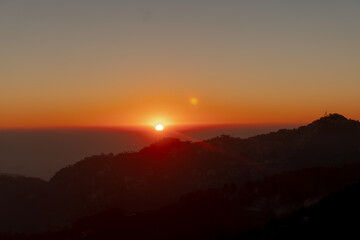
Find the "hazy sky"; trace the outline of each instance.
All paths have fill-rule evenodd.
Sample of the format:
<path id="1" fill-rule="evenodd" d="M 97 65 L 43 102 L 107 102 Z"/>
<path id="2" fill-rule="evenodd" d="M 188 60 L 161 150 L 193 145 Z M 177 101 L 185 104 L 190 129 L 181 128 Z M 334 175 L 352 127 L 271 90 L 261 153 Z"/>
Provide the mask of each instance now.
<path id="1" fill-rule="evenodd" d="M 340 113 L 355 119 L 360 119 L 360 1 L 334 0 L 235 1 L 225 0 L 140 1 L 80 0 L 0 0 L 0 127 L 97 126 L 144 124 L 160 121 L 170 124 L 199 123 L 264 123 L 307 122 L 319 117 L 326 111 Z M 190 98 L 198 98 L 197 104 L 192 104 Z"/>

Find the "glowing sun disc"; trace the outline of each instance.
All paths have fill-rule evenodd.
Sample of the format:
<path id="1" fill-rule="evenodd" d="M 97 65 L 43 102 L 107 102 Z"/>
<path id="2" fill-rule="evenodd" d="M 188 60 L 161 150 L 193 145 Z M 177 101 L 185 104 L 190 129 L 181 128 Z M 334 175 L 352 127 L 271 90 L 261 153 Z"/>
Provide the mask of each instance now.
<path id="1" fill-rule="evenodd" d="M 164 129 L 163 125 L 162 124 L 158 124 L 155 126 L 155 130 L 158 131 L 163 131 Z"/>

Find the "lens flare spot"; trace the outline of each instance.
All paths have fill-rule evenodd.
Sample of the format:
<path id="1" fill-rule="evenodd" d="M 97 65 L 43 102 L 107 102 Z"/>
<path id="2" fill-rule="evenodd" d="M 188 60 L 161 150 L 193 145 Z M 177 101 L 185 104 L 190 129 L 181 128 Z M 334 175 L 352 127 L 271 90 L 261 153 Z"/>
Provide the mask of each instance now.
<path id="1" fill-rule="evenodd" d="M 193 105 L 197 105 L 198 103 L 198 99 L 194 97 L 190 99 L 190 103 Z"/>

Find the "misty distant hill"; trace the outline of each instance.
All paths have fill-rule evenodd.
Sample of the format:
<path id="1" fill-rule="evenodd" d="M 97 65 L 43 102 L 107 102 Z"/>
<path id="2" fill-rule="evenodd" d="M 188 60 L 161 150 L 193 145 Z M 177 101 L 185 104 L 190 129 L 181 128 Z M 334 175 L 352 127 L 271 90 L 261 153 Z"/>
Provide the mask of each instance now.
<path id="1" fill-rule="evenodd" d="M 360 180 L 360 170 L 358 166 L 360 158 L 360 123 L 337 114 L 331 114 L 300 128 L 280 131 L 248 138 L 236 138 L 224 135 L 201 142 L 182 141 L 175 138 L 165 138 L 146 147 L 137 152 L 126 152 L 118 154 L 102 154 L 86 158 L 74 164 L 59 170 L 48 182 L 39 181 L 25 191 L 17 193 L 17 201 L 12 201 L 11 189 L 16 187 L 7 187 L 8 183 L 2 184 L 0 188 L 9 189 L 10 192 L 3 195 L 4 203 L 0 206 L 0 210 L 5 213 L 0 216 L 0 226 L 0 231 L 43 231 L 47 229 L 57 229 L 84 217 L 114 208 L 119 209 L 128 215 L 141 217 L 144 211 L 162 209 L 167 205 L 176 203 L 182 197 L 192 193 L 216 188 L 216 196 L 220 196 L 225 205 L 233 206 L 240 209 L 238 213 L 250 214 L 255 222 L 265 222 L 273 217 L 289 213 L 305 204 L 310 204 L 337 190 Z M 225 189 L 235 187 L 234 196 L 223 198 Z M 235 221 L 240 227 L 235 230 L 244 229 L 244 226 Z M 261 221 L 256 216 L 265 214 Z M 200 198 L 199 202 L 206 202 L 206 198 Z M 298 196 L 292 189 L 299 190 Z M 276 213 L 267 210 L 277 209 Z M 235 219 L 240 215 L 235 214 Z M 179 210 L 174 210 L 174 214 Z"/>

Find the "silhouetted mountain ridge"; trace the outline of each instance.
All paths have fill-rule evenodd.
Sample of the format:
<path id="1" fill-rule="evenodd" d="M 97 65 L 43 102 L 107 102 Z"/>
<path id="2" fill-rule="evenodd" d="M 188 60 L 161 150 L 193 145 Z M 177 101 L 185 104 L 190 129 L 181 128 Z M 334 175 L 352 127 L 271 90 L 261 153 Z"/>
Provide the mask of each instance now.
<path id="1" fill-rule="evenodd" d="M 340 167 L 346 165 L 359 163 L 360 157 L 360 123 L 346 118 L 337 114 L 330 114 L 306 126 L 290 130 L 282 130 L 245 139 L 231 137 L 223 135 L 203 142 L 184 142 L 174 138 L 165 138 L 144 148 L 138 152 L 126 152 L 118 154 L 103 154 L 86 158 L 72 165 L 59 170 L 49 182 L 43 184 L 39 189 L 34 186 L 31 192 L 31 198 L 26 197 L 27 193 L 18 194 L 19 202 L 13 204 L 6 200 L 11 193 L 5 195 L 6 204 L 0 206 L 0 210 L 6 212 L 0 218 L 0 223 L 7 221 L 0 226 L 0 231 L 14 230 L 19 231 L 42 231 L 47 228 L 56 228 L 85 216 L 94 214 L 110 208 L 119 208 L 130 213 L 137 213 L 149 210 L 158 209 L 170 203 L 175 202 L 181 197 L 191 192 L 201 191 L 207 189 L 218 189 L 230 183 L 240 187 L 251 181 L 261 181 L 264 177 L 289 171 L 298 171 L 305 168 L 312 168 L 319 173 L 319 180 L 323 175 L 324 179 L 331 178 L 315 167 Z M 30 215 L 34 215 L 31 224 L 16 219 L 25 219 Z M 360 174 L 349 171 L 350 180 L 356 179 Z M 21 212 L 16 211 L 19 205 L 26 206 Z M 342 185 L 351 181 L 346 178 L 341 181 Z M 326 190 L 321 196 L 326 195 Z"/>

